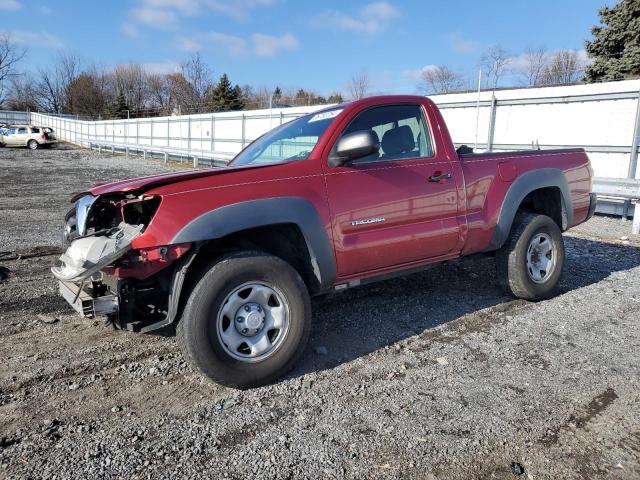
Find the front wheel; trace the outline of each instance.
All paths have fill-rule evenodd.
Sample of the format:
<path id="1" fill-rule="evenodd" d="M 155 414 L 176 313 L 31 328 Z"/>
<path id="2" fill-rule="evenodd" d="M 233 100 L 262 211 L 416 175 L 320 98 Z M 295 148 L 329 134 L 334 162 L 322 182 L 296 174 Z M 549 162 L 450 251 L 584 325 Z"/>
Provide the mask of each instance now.
<path id="1" fill-rule="evenodd" d="M 290 370 L 304 349 L 309 336 L 311 321 L 310 299 L 306 286 L 295 269 L 279 258 L 259 252 L 243 252 L 228 256 L 212 264 L 196 285 L 189 298 L 177 330 L 178 339 L 184 352 L 194 366 L 213 381 L 234 388 L 250 388 L 270 383 Z"/>
<path id="2" fill-rule="evenodd" d="M 561 275 L 564 263 L 565 254 L 562 234 L 557 224 L 549 216 L 529 213 L 523 213 L 518 215 L 514 221 L 509 237 L 502 248 L 496 252 L 496 264 L 498 279 L 502 286 L 516 297 L 528 300 L 540 300 L 552 296 Z"/>
<path id="3" fill-rule="evenodd" d="M 39 145 L 37 141 L 32 139 L 33 140 L 29 140 L 27 144 L 28 148 L 32 150 L 37 150 L 39 147 Z"/>

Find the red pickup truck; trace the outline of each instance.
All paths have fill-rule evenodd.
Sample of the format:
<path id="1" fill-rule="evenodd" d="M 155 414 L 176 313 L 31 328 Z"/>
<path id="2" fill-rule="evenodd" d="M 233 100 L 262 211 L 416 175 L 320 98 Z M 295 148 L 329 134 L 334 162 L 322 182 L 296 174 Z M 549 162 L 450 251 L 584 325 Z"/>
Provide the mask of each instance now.
<path id="1" fill-rule="evenodd" d="M 416 96 L 381 96 L 339 105 L 295 119 L 269 132 L 249 145 L 225 169 L 204 169 L 138 178 L 94 187 L 73 197 L 74 206 L 66 216 L 64 236 L 69 247 L 52 270 L 59 283 L 61 293 L 78 312 L 88 316 L 104 314 L 119 328 L 142 332 L 176 333 L 187 357 L 206 376 L 224 385 L 245 388 L 271 382 L 289 370 L 306 345 L 311 323 L 310 297 L 336 291 L 476 253 L 494 254 L 500 283 L 516 297 L 537 301 L 552 295 L 565 261 L 561 232 L 590 218 L 595 209 L 590 162 L 582 149 L 474 154 L 464 147 L 456 151 L 439 110 L 430 99 Z"/>

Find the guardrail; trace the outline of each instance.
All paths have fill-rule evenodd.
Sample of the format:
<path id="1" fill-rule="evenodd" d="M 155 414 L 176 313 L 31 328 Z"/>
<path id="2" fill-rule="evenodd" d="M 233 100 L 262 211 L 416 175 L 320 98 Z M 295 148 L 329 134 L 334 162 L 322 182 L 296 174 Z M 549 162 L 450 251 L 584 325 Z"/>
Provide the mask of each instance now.
<path id="1" fill-rule="evenodd" d="M 593 184 L 593 191 L 599 197 L 619 199 L 625 200 L 635 204 L 637 213 L 640 202 L 640 179 L 607 178 L 599 177 L 595 177 Z M 632 234 L 640 234 L 640 215 L 634 215 L 632 227 Z"/>
<path id="2" fill-rule="evenodd" d="M 158 156 L 162 157 L 165 163 L 172 159 L 176 159 L 181 162 L 190 162 L 196 168 L 203 165 L 206 166 L 222 167 L 226 166 L 235 155 L 234 153 L 224 152 L 216 152 L 204 150 L 198 152 L 193 150 L 145 145 L 137 145 L 114 143 L 115 142 L 90 141 L 88 144 L 90 149 L 97 149 L 100 154 L 105 149 L 113 154 L 118 153 L 124 154 L 128 157 L 130 155 L 140 155 L 144 158 Z"/>
<path id="3" fill-rule="evenodd" d="M 607 178 L 599 177 L 594 178 L 593 192 L 600 196 L 614 197 L 637 202 L 640 202 L 640 179 Z"/>

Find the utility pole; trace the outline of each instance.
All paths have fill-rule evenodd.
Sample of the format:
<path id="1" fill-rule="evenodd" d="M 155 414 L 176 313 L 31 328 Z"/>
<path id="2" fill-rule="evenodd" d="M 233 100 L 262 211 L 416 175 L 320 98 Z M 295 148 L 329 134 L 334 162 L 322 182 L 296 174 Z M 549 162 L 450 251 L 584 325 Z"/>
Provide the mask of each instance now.
<path id="1" fill-rule="evenodd" d="M 478 140 L 479 118 L 480 105 L 481 85 L 482 75 L 482 71 L 480 68 L 478 75 L 478 86 L 477 93 L 476 112 L 476 116 L 475 139 L 475 143 L 474 150 L 477 150 L 478 146 Z"/>

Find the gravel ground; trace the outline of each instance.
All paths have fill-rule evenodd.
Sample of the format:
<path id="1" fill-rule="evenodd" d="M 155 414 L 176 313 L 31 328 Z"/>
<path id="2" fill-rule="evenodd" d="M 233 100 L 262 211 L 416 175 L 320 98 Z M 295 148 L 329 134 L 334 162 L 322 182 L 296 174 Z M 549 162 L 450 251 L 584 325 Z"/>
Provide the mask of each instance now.
<path id="1" fill-rule="evenodd" d="M 495 286 L 492 260 L 485 258 L 443 265 L 422 273 L 314 300 L 314 324 L 309 348 L 296 369 L 278 384 L 239 393 L 204 381 L 183 360 L 174 339 L 117 332 L 97 321 L 78 318 L 58 296 L 48 269 L 53 261 L 61 218 L 69 193 L 92 183 L 165 170 L 164 164 L 106 157 L 80 150 L 32 152 L 0 149 L 0 250 L 14 251 L 0 259 L 9 276 L 0 285 L 0 477 L 5 478 L 271 478 L 515 478 L 640 478 L 640 329 L 640 239 L 616 219 L 599 217 L 565 235 L 567 262 L 558 297 L 536 304 L 508 298 Z"/>

